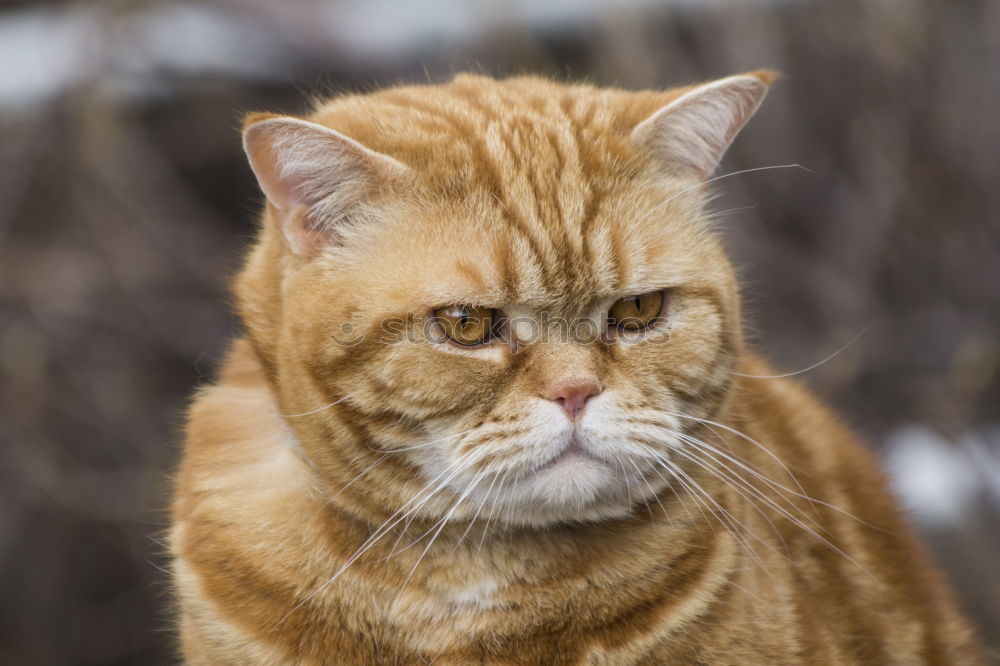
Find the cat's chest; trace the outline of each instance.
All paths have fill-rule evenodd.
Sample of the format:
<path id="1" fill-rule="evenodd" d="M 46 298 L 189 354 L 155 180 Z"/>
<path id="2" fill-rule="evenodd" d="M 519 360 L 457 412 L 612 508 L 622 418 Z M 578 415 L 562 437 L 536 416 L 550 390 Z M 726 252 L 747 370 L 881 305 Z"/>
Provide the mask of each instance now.
<path id="1" fill-rule="evenodd" d="M 500 593 L 502 583 L 490 576 L 475 578 L 462 585 L 443 589 L 439 593 L 439 602 L 456 612 L 477 613 L 494 609 L 506 604 Z"/>
<path id="2" fill-rule="evenodd" d="M 463 654 L 484 641 L 516 641 L 523 633 L 548 625 L 554 626 L 577 614 L 587 593 L 585 580 L 526 577 L 523 570 L 512 571 L 506 566 L 490 567 L 488 562 L 456 559 L 450 562 L 422 563 L 423 577 L 418 573 L 404 586 L 394 585 L 390 575 L 380 582 L 372 576 L 368 578 L 370 594 L 366 598 L 340 599 L 339 606 L 355 614 L 353 626 L 374 627 L 376 632 L 410 654 L 433 655 Z"/>
<path id="3" fill-rule="evenodd" d="M 387 626 L 404 629 L 421 627 L 445 630 L 466 631 L 487 624 L 496 624 L 498 618 L 508 613 L 512 607 L 519 605 L 516 600 L 525 594 L 501 575 L 478 571 L 473 572 L 461 571 L 461 565 L 457 565 L 443 578 L 429 577 L 416 584 L 411 584 L 402 589 L 390 587 L 383 589 L 379 595 L 383 603 L 368 609 L 376 618 Z"/>

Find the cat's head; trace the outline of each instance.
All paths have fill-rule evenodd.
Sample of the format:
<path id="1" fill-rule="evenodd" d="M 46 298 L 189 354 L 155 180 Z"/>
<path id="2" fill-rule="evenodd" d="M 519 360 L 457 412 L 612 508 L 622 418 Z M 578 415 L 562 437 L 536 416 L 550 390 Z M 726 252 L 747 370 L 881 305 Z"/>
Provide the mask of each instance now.
<path id="1" fill-rule="evenodd" d="M 245 147 L 267 201 L 262 234 L 236 285 L 242 315 L 295 440 L 330 487 L 360 509 L 458 519 L 478 514 L 525 525 L 620 516 L 683 473 L 685 418 L 711 416 L 724 400 L 741 343 L 738 298 L 733 273 L 706 218 L 706 181 L 739 129 L 757 109 L 773 76 L 759 71 L 679 90 L 637 93 L 558 84 L 535 78 L 493 79 L 463 75 L 442 86 L 407 87 L 334 99 L 305 120 L 269 115 L 250 116 L 244 132 Z"/>

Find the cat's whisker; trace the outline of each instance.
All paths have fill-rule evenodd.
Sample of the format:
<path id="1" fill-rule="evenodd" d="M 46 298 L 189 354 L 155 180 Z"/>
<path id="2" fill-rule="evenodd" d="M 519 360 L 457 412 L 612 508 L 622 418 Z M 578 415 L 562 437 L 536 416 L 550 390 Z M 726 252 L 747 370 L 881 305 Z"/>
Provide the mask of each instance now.
<path id="1" fill-rule="evenodd" d="M 783 469 L 802 491 L 801 493 L 784 485 L 761 473 L 753 466 L 743 459 L 739 457 L 727 439 L 710 424 L 702 423 L 704 427 L 713 434 L 718 443 L 729 452 L 727 453 L 713 447 L 706 442 L 693 437 L 689 434 L 684 435 L 678 431 L 673 431 L 676 436 L 690 438 L 690 443 L 700 448 L 712 450 L 719 455 L 724 456 L 747 471 L 759 478 L 774 490 L 791 506 L 796 506 L 783 494 L 786 493 L 806 500 L 817 522 L 823 520 L 815 504 L 818 502 L 806 493 L 797 479 L 793 476 L 788 468 Z"/>
<path id="2" fill-rule="evenodd" d="M 477 552 L 481 551 L 484 542 L 490 525 L 496 516 L 497 506 L 504 489 L 504 485 L 510 477 L 510 473 L 501 471 L 498 475 L 499 483 L 494 494 L 492 488 L 489 492 L 492 496 L 492 500 L 489 511 L 482 529 L 481 536 L 477 548 Z"/>
<path id="3" fill-rule="evenodd" d="M 783 494 L 784 493 L 806 500 L 815 513 L 817 520 L 822 518 L 816 510 L 816 505 L 831 509 L 867 527 L 886 533 L 883 529 L 864 520 L 839 506 L 820 500 L 809 495 L 799 486 L 803 491 L 799 492 L 764 475 L 732 455 L 726 453 L 690 435 L 672 431 L 674 435 L 683 439 L 694 445 L 723 457 L 730 461 L 762 481 L 781 494 L 783 498 L 791 503 Z"/>
<path id="4" fill-rule="evenodd" d="M 617 461 L 620 468 L 622 472 L 622 476 L 626 486 L 628 501 L 630 505 L 633 500 L 633 495 L 630 482 L 628 478 L 628 474 L 623 464 L 620 459 Z"/>
<path id="5" fill-rule="evenodd" d="M 784 493 L 810 501 L 811 498 L 802 495 L 771 479 L 736 457 L 719 450 L 692 436 L 679 432 L 674 435 L 691 446 L 697 451 L 711 456 L 712 461 L 720 464 L 735 478 L 746 485 L 764 498 L 773 501 L 748 479 L 741 476 L 726 461 L 730 462 L 741 470 L 747 472 L 753 478 L 761 481 L 790 507 L 802 512 L 802 508 L 798 506 Z M 687 448 L 678 453 L 692 453 Z"/>
<path id="6" fill-rule="evenodd" d="M 330 506 L 331 502 L 368 473 L 384 461 L 389 456 L 388 452 L 380 456 L 372 463 L 367 466 L 350 481 L 341 487 L 337 492 L 326 499 L 326 506 Z"/>
<path id="7" fill-rule="evenodd" d="M 791 502 L 783 493 L 787 493 L 808 501 L 815 512 L 814 503 L 831 508 L 873 529 L 881 529 L 876 526 L 870 524 L 834 505 L 813 498 L 804 492 L 799 492 L 775 481 L 766 476 L 734 457 L 700 440 L 689 435 L 668 429 L 670 434 L 708 453 L 712 453 L 727 460 L 766 484 L 776 491 L 783 500 L 791 507 L 797 510 L 802 514 L 802 510 Z M 801 521 L 793 516 L 784 508 L 780 506 L 771 498 L 737 474 L 722 461 L 715 460 L 726 468 L 733 476 L 738 479 L 775 510 L 818 539 L 825 540 L 821 535 Z M 730 430 L 726 425 L 710 422 L 714 425 Z M 790 477 L 794 479 L 787 467 L 783 467 Z M 684 450 L 677 450 L 677 453 L 687 456 Z M 733 431 L 737 434 L 747 438 L 744 434 Z M 821 518 L 817 512 L 817 519 Z M 755 505 L 751 500 L 751 506 Z M 689 417 L 698 420 L 694 417 Z"/>
<path id="8" fill-rule="evenodd" d="M 394 555 L 401 540 L 407 533 L 412 522 L 416 517 L 416 512 L 410 512 L 409 517 L 404 516 L 406 519 L 402 530 L 397 537 L 389 554 L 383 559 L 388 559 Z M 479 461 L 474 459 L 477 455 L 482 458 L 482 454 L 474 450 L 468 452 L 460 457 L 456 462 L 461 462 L 465 464 L 469 464 Z M 448 483 L 454 475 L 444 482 Z M 465 433 L 459 433 L 453 436 L 459 436 Z M 435 493 L 441 489 L 434 490 Z M 428 496 L 424 501 L 429 500 Z M 402 550 L 407 550 L 408 546 Z"/>
<path id="9" fill-rule="evenodd" d="M 724 516 L 734 520 L 730 512 L 723 507 L 688 474 L 676 464 L 665 459 L 660 459 L 660 462 L 666 466 L 675 476 L 688 489 L 689 493 L 693 490 L 698 491 L 693 496 L 697 497 L 699 495 L 705 498 L 710 503 L 704 506 L 719 520 L 725 524 L 717 510 Z"/>
<path id="10" fill-rule="evenodd" d="M 509 516 L 504 516 L 504 510 L 506 506 L 508 513 L 513 503 L 513 498 L 516 491 L 519 478 L 517 474 L 508 471 L 505 479 L 509 482 L 506 494 L 502 494 L 495 516 L 495 524 L 509 525 Z"/>
<path id="11" fill-rule="evenodd" d="M 396 453 L 435 444 L 464 435 L 476 429 L 471 427 L 470 429 L 415 446 L 384 450 L 382 456 L 364 470 L 356 477 L 339 491 L 337 495 L 344 491 L 349 486 L 362 476 L 380 463 L 391 453 Z M 392 550 L 387 557 L 391 557 L 396 552 L 395 547 L 399 545 L 399 541 L 409 528 L 410 523 L 414 515 L 411 515 L 407 520 L 403 530 L 397 538 Z M 471 462 L 472 451 L 466 457 L 466 462 Z M 336 495 L 326 500 L 328 505 Z M 440 474 L 435 478 L 440 478 Z M 391 521 L 392 515 L 389 519 Z"/>
<path id="12" fill-rule="evenodd" d="M 672 435 L 702 451 L 712 453 L 729 461 L 752 476 L 758 479 L 777 492 L 782 499 L 790 505 L 794 506 L 785 493 L 804 499 L 811 503 L 812 498 L 797 492 L 761 473 L 735 456 L 722 451 L 690 435 L 675 431 L 671 431 Z"/>
<path id="13" fill-rule="evenodd" d="M 673 475 L 675 479 L 679 482 L 696 501 L 701 502 L 699 495 L 703 496 L 708 500 L 718 509 L 724 512 L 726 516 L 732 517 L 730 513 L 716 501 L 689 475 L 675 463 L 671 461 L 660 452 L 651 446 L 647 445 L 646 452 L 651 459 L 659 463 Z M 708 504 L 704 505 L 721 522 L 725 523 Z M 674 453 L 683 453 L 679 450 L 675 449 Z"/>
<path id="14" fill-rule="evenodd" d="M 701 528 L 677 491 L 674 487 L 670 480 L 663 476 L 658 467 L 654 466 L 653 470 L 660 478 L 668 489 L 670 489 L 681 507 L 684 510 L 688 517 L 688 524 L 696 526 L 700 530 Z M 668 520 L 672 525 L 672 520 L 668 516 Z"/>
<path id="15" fill-rule="evenodd" d="M 456 474 L 464 470 L 467 465 L 472 462 L 472 451 L 466 454 L 451 464 L 462 462 L 463 466 L 457 468 L 455 473 L 443 482 L 432 492 L 421 500 L 420 504 L 415 507 L 413 511 L 409 511 L 407 516 L 402 516 L 405 521 L 403 527 L 393 544 L 388 555 L 382 559 L 387 560 L 394 556 L 396 553 L 404 551 L 421 540 L 423 536 L 419 537 L 412 543 L 400 550 L 397 550 L 400 542 L 407 534 L 412 523 L 417 517 L 417 511 L 438 492 L 452 480 Z"/>
<path id="16" fill-rule="evenodd" d="M 718 211 L 713 211 L 705 217 L 706 222 L 714 222 L 724 217 L 741 212 L 754 209 L 758 207 L 758 203 L 750 205 L 731 208 Z"/>
<path id="17" fill-rule="evenodd" d="M 673 412 L 664 412 L 666 415 L 684 419 L 692 420 L 700 423 L 718 427 L 735 435 L 754 445 L 780 465 L 783 470 L 796 485 L 804 497 L 808 498 L 808 495 L 803 487 L 791 470 L 783 460 L 769 449 L 748 435 L 727 425 L 712 420 L 704 419 L 681 413 Z"/>
<path id="18" fill-rule="evenodd" d="M 807 525 L 755 488 L 760 498 L 767 502 L 768 506 L 821 543 L 846 559 L 870 576 L 866 568 L 849 555 L 842 549 L 815 530 Z M 686 452 L 679 450 L 677 452 L 698 464 L 738 492 L 737 488 L 727 482 L 725 478 L 706 465 L 700 462 Z M 746 498 L 752 507 L 756 505 L 752 498 Z M 771 546 L 762 541 L 766 545 Z"/>
<path id="19" fill-rule="evenodd" d="M 639 477 L 646 485 L 651 495 L 663 511 L 666 518 L 672 527 L 672 521 L 668 513 L 659 499 L 658 495 L 654 490 L 646 477 L 635 462 L 630 458 L 628 458 L 629 463 L 635 468 Z M 646 504 L 647 509 L 652 517 L 652 511 L 648 501 L 644 497 L 644 501 Z"/>
<path id="20" fill-rule="evenodd" d="M 754 531 L 741 522 L 735 519 L 730 512 L 723 507 L 706 491 L 678 465 L 663 459 L 662 461 L 682 484 L 689 484 L 688 492 L 693 493 L 689 488 L 694 488 L 705 500 L 700 499 L 698 494 L 691 494 L 696 500 L 704 505 L 741 546 L 746 554 L 758 564 L 773 581 L 770 569 L 743 534 L 745 532 L 772 550 L 774 549 Z M 710 504 L 720 510 L 718 514 Z"/>
<path id="21" fill-rule="evenodd" d="M 477 520 L 483 508 L 489 499 L 489 493 L 496 482 L 498 475 L 494 472 L 494 480 L 483 499 L 480 502 L 473 516 L 469 521 L 469 524 L 451 551 L 454 555 L 454 553 Z M 382 559 L 387 560 L 394 555 L 407 550 L 418 543 L 422 540 L 436 528 L 441 520 L 434 523 L 428 531 L 403 548 L 397 551 L 396 546 L 399 540 L 405 533 L 405 531 L 401 534 L 389 555 Z M 477 485 L 482 476 L 488 473 L 484 471 L 477 476 L 463 494 L 455 502 L 449 516 L 474 489 Z"/>
<path id="22" fill-rule="evenodd" d="M 703 489 L 688 475 L 675 465 L 666 461 L 662 461 L 666 469 L 671 473 L 687 494 L 695 503 L 713 534 L 717 533 L 716 522 L 731 535 L 748 555 L 759 561 L 758 557 L 746 539 L 734 525 L 728 523 L 725 518 L 715 511 L 707 500 L 712 500 L 711 496 Z M 705 510 L 712 514 L 714 520 L 709 518 Z"/>
<path id="23" fill-rule="evenodd" d="M 488 502 L 490 498 L 492 491 L 500 477 L 499 472 L 493 472 L 493 480 L 483 496 L 474 514 L 465 530 L 457 541 L 451 552 L 452 556 L 455 553 L 471 529 L 478 519 L 483 509 Z"/>
<path id="24" fill-rule="evenodd" d="M 401 587 L 405 588 L 408 584 L 419 565 L 435 542 L 455 511 L 460 507 L 465 498 L 474 491 L 480 481 L 488 472 L 484 470 L 478 474 L 465 490 L 461 496 L 455 501 L 452 507 L 439 522 L 439 526 L 422 552 L 408 574 Z M 427 535 L 425 534 L 416 541 L 421 540 Z"/>
<path id="25" fill-rule="evenodd" d="M 347 561 L 337 573 L 326 584 L 328 585 L 358 558 L 394 527 L 416 513 L 433 496 L 447 485 L 447 483 L 461 470 L 453 470 L 449 477 L 442 481 L 434 488 L 430 489 L 431 485 L 450 470 L 446 467 L 445 471 L 426 484 L 407 502 L 371 533 L 369 537 Z M 392 557 L 399 540 L 406 532 L 410 524 L 408 519 L 387 557 Z M 414 501 L 418 502 L 407 510 Z"/>
<path id="26" fill-rule="evenodd" d="M 498 505 L 498 501 L 501 498 L 504 484 L 510 479 L 510 473 L 506 472 L 503 476 L 492 503 L 488 517 L 483 529 L 477 549 L 477 553 L 482 550 L 490 524 L 496 516 Z M 502 511 L 502 502 L 499 507 Z"/>
<path id="27" fill-rule="evenodd" d="M 762 501 L 769 507 L 794 524 L 814 537 L 821 540 L 826 540 L 816 529 L 825 532 L 829 531 L 817 524 L 815 528 L 803 522 L 791 514 L 789 510 L 775 502 L 773 498 L 763 492 L 747 480 L 741 477 L 723 461 L 710 456 L 698 458 L 703 461 L 709 460 L 719 465 L 728 472 L 727 477 L 737 480 L 747 489 L 752 492 L 753 496 L 743 496 L 756 508 L 756 501 Z M 789 502 L 789 506 L 804 515 L 801 509 Z M 694 455 L 693 451 L 688 451 L 686 455 Z M 710 453 L 702 449 L 702 453 Z M 730 484 L 735 490 L 740 491 Z"/>
<path id="28" fill-rule="evenodd" d="M 395 555 L 406 551 L 413 547 L 419 543 L 438 528 L 446 523 L 448 518 L 460 504 L 462 500 L 468 494 L 463 491 L 463 495 L 458 498 L 452 505 L 446 516 L 438 518 L 432 523 L 431 527 L 404 547 L 397 550 L 398 543 L 402 537 L 408 532 L 410 523 L 408 522 L 388 555 L 381 560 L 386 561 Z M 474 481 L 470 488 L 474 486 L 476 482 Z"/>
<path id="29" fill-rule="evenodd" d="M 449 482 L 463 470 L 459 468 L 451 471 L 447 478 L 440 482 L 432 490 L 428 487 L 444 474 L 440 474 L 431 482 L 424 485 L 422 489 L 379 527 L 372 534 L 359 550 L 355 552 L 344 566 L 344 569 L 369 549 L 383 536 L 401 522 L 406 521 L 403 530 L 397 539 L 388 557 L 392 556 L 399 541 L 409 528 L 413 517 L 430 499 L 447 486 Z M 399 514 L 415 501 L 417 502 L 403 513 Z M 387 526 L 385 526 L 398 515 L 400 516 L 396 520 Z M 445 472 L 450 471 L 447 467 Z"/>
<path id="30" fill-rule="evenodd" d="M 497 522 L 498 524 L 500 522 L 500 518 L 503 514 L 504 507 L 506 507 L 509 514 L 517 486 L 518 479 L 516 475 L 514 475 L 508 480 L 510 481 L 507 492 L 502 498 L 499 508 Z M 506 516 L 507 520 L 504 524 L 509 524 L 509 516 Z"/>
<path id="31" fill-rule="evenodd" d="M 336 405 L 353 396 L 349 394 L 327 404 L 312 410 L 296 414 L 281 414 L 282 417 L 286 418 L 297 418 L 318 413 Z"/>
<path id="32" fill-rule="evenodd" d="M 690 451 L 680 451 L 676 452 L 704 469 L 724 483 L 744 499 L 751 508 L 766 521 L 781 542 L 786 555 L 790 556 L 787 546 L 782 535 L 766 512 L 754 501 L 758 498 L 753 495 L 749 495 L 740 487 L 734 484 L 734 481 L 739 481 L 754 491 L 761 499 L 768 500 L 763 494 L 727 469 L 728 473 L 724 473 L 703 458 L 696 456 Z"/>
<path id="33" fill-rule="evenodd" d="M 409 500 L 405 503 L 375 530 L 371 535 L 345 562 L 336 572 L 321 585 L 305 596 L 297 603 L 278 621 L 278 626 L 282 623 L 297 610 L 335 582 L 337 578 L 379 541 L 389 531 L 407 517 L 420 509 L 429 499 L 446 486 L 456 476 L 465 469 L 456 463 L 466 462 L 463 456 L 448 466 L 431 481 L 427 483 Z M 448 476 L 428 493 L 426 489 L 447 473 Z M 396 515 L 406 511 L 402 516 L 396 519 Z M 410 507 L 414 502 L 418 503 Z"/>
<path id="34" fill-rule="evenodd" d="M 785 552 L 784 556 L 766 541 L 760 540 L 768 549 L 789 561 L 791 556 L 788 546 L 778 529 L 757 504 L 754 497 L 748 497 L 738 488 L 731 483 L 728 476 L 722 474 L 710 465 L 707 461 L 684 454 L 690 460 L 718 478 L 743 497 L 752 508 L 768 522 L 781 542 Z M 827 539 L 811 528 L 802 523 L 779 506 L 770 501 L 765 495 L 760 497 L 775 511 L 824 545 L 854 564 L 860 567 L 867 574 L 867 570 Z"/>
<path id="35" fill-rule="evenodd" d="M 626 485 L 626 489 L 628 494 L 627 500 L 631 509 L 634 498 L 630 483 L 628 479 L 629 474 L 620 458 L 618 461 Z M 652 517 L 652 511 L 645 496 L 642 496 L 643 503 L 645 504 L 648 514 Z M 639 474 L 639 477 L 642 478 L 642 474 L 636 465 L 636 469 Z M 629 462 L 635 466 L 633 462 L 629 458 Z"/>
<path id="36" fill-rule="evenodd" d="M 741 477 L 731 468 L 720 460 L 716 459 L 715 462 L 725 467 L 729 474 L 724 475 L 701 459 L 693 456 L 691 451 L 687 451 L 680 447 L 673 451 L 698 465 L 725 483 L 738 493 L 770 523 L 776 534 L 781 538 L 780 532 L 775 527 L 772 521 L 762 513 L 755 500 L 763 501 L 766 505 L 829 548 L 847 559 L 867 573 L 867 570 L 841 549 L 793 515 L 757 488 Z M 702 451 L 713 453 L 731 462 L 778 491 L 784 491 L 811 502 L 813 498 L 777 483 L 733 457 L 691 436 L 664 428 L 672 435 Z M 738 479 L 755 494 L 752 498 L 732 482 L 733 478 Z M 688 481 L 694 481 L 675 465 L 667 467 L 677 475 L 684 474 Z M 650 449 L 654 456 L 662 462 L 666 462 L 660 452 Z M 769 548 L 774 548 L 753 532 L 755 538 Z M 712 422 L 712 424 L 727 430 L 733 430 L 724 425 Z M 788 499 L 782 493 L 781 498 L 795 508 Z M 837 507 L 832 507 L 849 516 L 851 515 Z M 788 549 L 782 537 L 782 543 L 787 553 Z M 712 499 L 698 487 L 701 492 L 710 500 Z M 672 414 L 683 418 L 686 415 Z M 694 417 L 688 417 L 695 420 L 703 421 Z"/>
<path id="37" fill-rule="evenodd" d="M 867 326 L 852 338 L 845 344 L 827 357 L 805 368 L 792 372 L 773 375 L 753 375 L 736 372 L 732 372 L 733 375 L 745 378 L 760 379 L 777 379 L 790 377 L 809 372 L 821 366 L 839 355 L 851 346 L 869 330 L 871 326 Z"/>
<path id="38" fill-rule="evenodd" d="M 798 163 L 788 163 L 790 164 L 775 165 L 760 167 L 745 169 L 727 173 L 707 179 L 703 184 L 707 184 L 738 175 L 754 172 L 777 169 L 793 168 L 802 170 L 814 175 L 817 173 L 813 170 Z"/>
<path id="39" fill-rule="evenodd" d="M 644 221 L 653 215 L 659 212 L 673 201 L 690 192 L 703 189 L 709 184 L 724 179 L 748 173 L 769 170 L 794 168 L 803 170 L 813 174 L 815 172 L 802 165 L 795 163 L 775 165 L 745 169 L 727 173 L 702 181 L 683 189 L 669 197 L 652 208 L 640 218 L 640 222 Z"/>
<path id="40" fill-rule="evenodd" d="M 680 475 L 676 472 L 679 468 L 668 459 L 660 457 L 658 461 L 671 475 L 681 486 L 687 495 L 695 502 L 695 507 L 701 513 L 704 523 L 715 533 L 715 521 L 711 520 L 705 512 L 708 507 L 704 505 L 702 500 L 693 490 L 687 481 L 685 477 Z"/>
<path id="41" fill-rule="evenodd" d="M 374 449 L 372 450 L 388 453 L 396 453 L 424 448 L 436 444 L 465 435 L 477 429 L 475 428 L 470 428 L 470 429 L 456 433 L 437 439 L 426 442 L 416 445 L 392 449 Z"/>

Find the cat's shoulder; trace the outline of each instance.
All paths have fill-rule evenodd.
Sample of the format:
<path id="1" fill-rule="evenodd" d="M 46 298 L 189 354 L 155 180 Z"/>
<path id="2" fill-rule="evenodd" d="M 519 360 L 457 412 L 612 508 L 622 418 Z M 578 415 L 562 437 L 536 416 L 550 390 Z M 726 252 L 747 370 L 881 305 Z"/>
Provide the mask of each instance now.
<path id="1" fill-rule="evenodd" d="M 743 354 L 736 372 L 736 388 L 732 397 L 734 404 L 732 411 L 738 427 L 752 434 L 755 440 L 780 443 L 781 453 L 802 460 L 802 452 L 808 452 L 808 457 L 817 469 L 829 474 L 836 468 L 850 468 L 853 473 L 862 474 L 881 486 L 886 482 L 879 465 L 869 448 L 842 420 L 839 414 L 814 394 L 802 372 L 784 372 L 757 354 L 748 352 Z"/>
<path id="2" fill-rule="evenodd" d="M 206 490 L 220 498 L 231 495 L 241 495 L 241 501 L 252 504 L 258 496 L 267 496 L 265 490 L 279 479 L 285 488 L 308 488 L 310 480 L 304 465 L 297 455 L 295 437 L 285 424 L 266 380 L 263 367 L 248 341 L 236 340 L 220 368 L 216 381 L 199 390 L 189 407 L 185 429 L 184 457 L 176 479 L 179 489 L 178 498 L 199 498 Z"/>

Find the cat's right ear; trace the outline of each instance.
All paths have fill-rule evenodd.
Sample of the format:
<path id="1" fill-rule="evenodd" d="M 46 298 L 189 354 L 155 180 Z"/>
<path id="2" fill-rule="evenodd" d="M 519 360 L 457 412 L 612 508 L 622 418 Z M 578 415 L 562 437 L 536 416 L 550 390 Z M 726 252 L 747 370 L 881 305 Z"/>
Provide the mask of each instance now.
<path id="1" fill-rule="evenodd" d="M 290 248 L 297 254 L 313 254 L 323 246 L 337 241 L 339 227 L 349 222 L 379 189 L 396 186 L 407 178 L 410 169 L 392 158 L 369 149 L 352 139 L 324 126 L 295 118 L 254 113 L 244 123 L 243 144 L 252 169 Z"/>
<path id="2" fill-rule="evenodd" d="M 646 147 L 657 156 L 667 170 L 679 175 L 691 175 L 700 179 L 707 179 L 719 163 L 725 151 L 762 102 L 777 74 L 766 69 L 745 74 L 732 76 L 694 87 L 667 104 L 634 128 L 632 138 L 636 144 Z"/>

